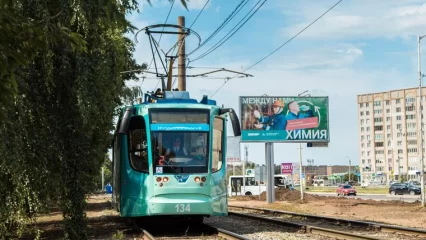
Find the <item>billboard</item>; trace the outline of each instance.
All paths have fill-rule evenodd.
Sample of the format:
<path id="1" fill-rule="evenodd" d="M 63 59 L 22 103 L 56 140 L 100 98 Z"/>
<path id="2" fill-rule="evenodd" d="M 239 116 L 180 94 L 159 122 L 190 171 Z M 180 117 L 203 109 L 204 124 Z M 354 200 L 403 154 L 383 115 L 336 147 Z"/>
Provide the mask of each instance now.
<path id="1" fill-rule="evenodd" d="M 297 163 L 281 163 L 281 174 L 298 174 L 300 170 L 300 165 Z"/>
<path id="2" fill-rule="evenodd" d="M 293 174 L 293 164 L 291 163 L 281 163 L 281 174 Z"/>
<path id="3" fill-rule="evenodd" d="M 329 129 L 328 108 L 329 104 L 328 97 L 296 97 L 284 96 L 280 97 L 262 96 L 241 96 L 240 99 L 241 138 L 241 142 L 329 142 Z"/>
<path id="4" fill-rule="evenodd" d="M 228 163 L 237 162 L 241 162 L 240 153 L 240 138 L 238 135 L 237 137 L 233 136 L 228 136 L 227 138 L 226 161 Z"/>

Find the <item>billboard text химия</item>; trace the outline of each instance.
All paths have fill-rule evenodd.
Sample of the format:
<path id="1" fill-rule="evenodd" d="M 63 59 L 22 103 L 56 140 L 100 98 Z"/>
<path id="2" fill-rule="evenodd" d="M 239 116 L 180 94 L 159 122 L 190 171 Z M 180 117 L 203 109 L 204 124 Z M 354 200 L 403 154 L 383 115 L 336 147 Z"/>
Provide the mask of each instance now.
<path id="1" fill-rule="evenodd" d="M 328 97 L 274 97 L 268 96 L 254 97 L 240 96 L 241 122 L 241 131 L 242 129 L 241 141 L 248 142 L 329 142 L 328 101 Z"/>

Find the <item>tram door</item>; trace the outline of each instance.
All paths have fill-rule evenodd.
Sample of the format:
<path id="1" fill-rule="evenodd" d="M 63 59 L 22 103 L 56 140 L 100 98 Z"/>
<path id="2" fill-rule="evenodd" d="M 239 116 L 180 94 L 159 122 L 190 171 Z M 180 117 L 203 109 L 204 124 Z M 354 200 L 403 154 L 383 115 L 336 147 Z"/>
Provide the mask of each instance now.
<path id="1" fill-rule="evenodd" d="M 237 196 L 239 192 L 241 195 L 241 187 L 243 182 L 243 178 L 231 178 L 231 188 L 233 193 L 235 192 Z"/>

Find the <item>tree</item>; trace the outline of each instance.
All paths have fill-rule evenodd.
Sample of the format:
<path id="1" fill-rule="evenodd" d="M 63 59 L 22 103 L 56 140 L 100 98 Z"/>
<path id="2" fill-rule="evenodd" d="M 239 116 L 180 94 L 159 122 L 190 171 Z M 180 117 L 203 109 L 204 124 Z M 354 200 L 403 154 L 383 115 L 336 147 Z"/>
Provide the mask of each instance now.
<path id="1" fill-rule="evenodd" d="M 137 10 L 137 0 L 74 1 L 70 0 L 56 1 L 7 0 L 0 3 L 0 27 L 2 34 L 0 41 L 0 92 L 0 163 L 0 236 L 18 238 L 23 231 L 26 223 L 31 222 L 37 212 L 46 211 L 49 203 L 58 203 L 63 212 L 65 228 L 65 239 L 86 239 L 86 218 L 84 211 L 87 195 L 97 189 L 96 183 L 109 143 L 115 110 L 126 96 L 125 80 L 138 80 L 133 73 L 120 74 L 120 72 L 131 69 L 144 69 L 145 65 L 138 65 L 133 58 L 134 44 L 123 35 L 134 29 L 124 16 L 131 11 Z"/>
<path id="2" fill-rule="evenodd" d="M 358 179 L 356 175 L 353 173 L 351 173 L 351 181 L 353 181 L 357 182 L 357 178 Z M 344 182 L 349 181 L 349 174 L 345 174 L 343 177 L 343 180 Z"/>

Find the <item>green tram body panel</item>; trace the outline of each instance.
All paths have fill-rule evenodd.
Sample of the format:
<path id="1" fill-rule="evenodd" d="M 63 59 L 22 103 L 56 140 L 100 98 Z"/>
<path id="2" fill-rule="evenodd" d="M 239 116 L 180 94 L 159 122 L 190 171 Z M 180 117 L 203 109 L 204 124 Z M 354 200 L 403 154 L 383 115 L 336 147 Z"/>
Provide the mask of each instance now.
<path id="1" fill-rule="evenodd" d="M 134 119 L 138 118 L 139 123 L 145 121 L 144 132 L 140 136 L 146 136 L 146 145 L 145 152 L 140 152 L 146 162 L 140 169 L 136 169 L 136 160 L 132 160 L 133 152 L 132 147 L 136 140 L 129 139 L 139 139 L 128 130 L 140 125 L 134 124 L 133 120 L 127 120 L 126 128 L 126 112 L 129 108 L 125 106 L 118 122 L 113 144 L 113 205 L 122 217 L 133 217 L 161 215 L 178 215 L 227 216 L 227 208 L 226 159 L 227 120 L 223 110 L 215 105 L 199 103 L 178 103 L 145 103 L 132 106 L 127 118 Z M 198 165 L 169 165 L 158 165 L 157 161 L 168 158 L 164 156 L 173 151 L 171 145 L 165 146 L 165 139 L 172 135 L 183 136 L 183 142 L 190 146 L 183 158 L 175 157 L 168 157 L 178 163 L 179 159 L 186 159 L 188 164 L 196 161 Z M 180 118 L 179 114 L 189 112 L 205 111 L 208 117 L 207 123 L 202 125 L 198 123 L 186 122 Z M 159 112 L 158 116 L 167 115 L 169 110 L 176 110 L 175 115 L 171 115 L 170 119 L 177 118 L 178 123 L 171 122 L 154 124 L 152 112 Z M 212 172 L 213 159 L 221 159 L 220 169 Z M 213 151 L 213 144 L 221 147 L 221 157 Z M 220 139 L 214 133 L 214 127 L 222 128 Z M 231 117 L 235 133 L 234 123 L 236 116 L 234 111 L 230 111 L 235 115 Z M 191 120 L 191 116 L 186 118 L 182 114 L 182 118 Z M 193 145 L 195 141 L 199 145 Z M 183 148 L 187 147 L 183 143 Z M 153 144 L 156 148 L 154 152 Z"/>

